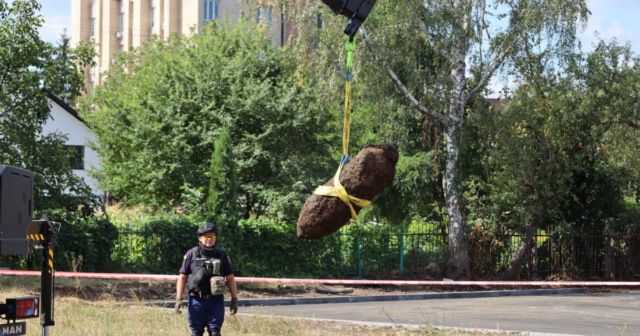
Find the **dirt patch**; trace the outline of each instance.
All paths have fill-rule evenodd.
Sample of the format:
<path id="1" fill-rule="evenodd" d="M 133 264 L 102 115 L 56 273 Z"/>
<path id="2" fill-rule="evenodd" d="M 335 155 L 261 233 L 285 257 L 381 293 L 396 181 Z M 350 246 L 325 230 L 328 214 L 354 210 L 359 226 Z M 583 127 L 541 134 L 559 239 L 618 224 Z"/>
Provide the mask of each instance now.
<path id="1" fill-rule="evenodd" d="M 240 283 L 237 288 L 240 299 L 300 298 L 304 297 L 351 296 L 429 293 L 460 291 L 488 290 L 477 286 L 461 288 L 457 286 L 436 287 L 432 286 L 342 286 L 323 286 L 335 289 L 354 289 L 351 293 L 336 294 L 318 293 L 316 289 L 317 285 L 311 284 L 244 284 Z M 104 284 L 57 285 L 55 291 L 56 297 L 69 297 L 92 301 L 99 301 L 112 299 L 118 301 L 174 301 L 176 291 L 175 282 L 129 282 L 123 283 L 109 282 Z M 39 289 L 34 289 L 34 294 L 38 293 Z M 230 298 L 228 293 L 224 297 Z"/>
<path id="2" fill-rule="evenodd" d="M 278 284 L 256 283 L 238 283 L 239 298 L 244 299 L 297 298 L 306 297 L 357 296 L 458 292 L 492 291 L 505 290 L 562 288 L 557 286 L 551 287 L 527 286 L 422 286 L 365 285 L 341 286 L 323 285 L 323 287 L 338 289 L 353 289 L 352 293 L 335 294 L 317 293 L 315 284 Z M 55 294 L 57 298 L 71 298 L 89 301 L 96 301 L 111 300 L 132 302 L 139 301 L 171 301 L 175 299 L 176 285 L 175 281 L 128 281 L 89 279 L 56 279 Z M 3 292 L 17 290 L 26 292 L 30 295 L 39 295 L 40 287 L 39 278 L 6 277 L 0 280 L 0 288 Z M 591 293 L 627 293 L 640 292 L 640 287 L 590 287 Z M 228 299 L 230 294 L 225 294 Z M 629 281 L 637 281 L 637 278 Z"/>
<path id="3" fill-rule="evenodd" d="M 127 283 L 109 282 L 111 283 L 84 285 L 64 285 L 56 286 L 55 291 L 56 297 L 72 297 L 92 301 L 96 301 L 113 299 L 119 301 L 138 301 L 161 300 L 171 300 L 175 299 L 176 289 L 175 282 L 149 282 Z"/>
<path id="4" fill-rule="evenodd" d="M 329 286 L 338 289 L 346 288 L 353 289 L 353 293 L 334 294 L 318 293 L 314 284 L 281 284 L 277 285 L 265 284 L 239 284 L 238 293 L 241 299 L 299 298 L 306 297 L 351 296 L 387 295 L 396 294 L 411 294 L 432 293 L 489 291 L 502 290 L 541 289 L 556 288 L 560 287 L 545 287 L 519 286 L 515 287 L 463 286 L 373 286 L 369 287 L 359 286 Z M 94 301 L 113 299 L 117 301 L 173 301 L 175 297 L 175 282 L 156 282 L 142 283 L 112 283 L 96 285 L 72 286 L 73 285 L 56 286 L 56 297 L 71 297 L 85 300 Z M 590 288 L 592 293 L 627 293 L 640 291 L 640 287 L 627 288 L 605 287 Z M 224 295 L 228 300 L 230 297 L 228 293 Z"/>

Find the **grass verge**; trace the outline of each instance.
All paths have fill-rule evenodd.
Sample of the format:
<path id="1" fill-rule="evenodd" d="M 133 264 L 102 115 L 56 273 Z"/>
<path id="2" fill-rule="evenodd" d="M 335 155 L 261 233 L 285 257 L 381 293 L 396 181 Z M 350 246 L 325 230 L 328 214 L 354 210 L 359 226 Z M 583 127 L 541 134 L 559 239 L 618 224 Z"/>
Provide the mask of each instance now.
<path id="1" fill-rule="evenodd" d="M 103 336 L 158 335 L 173 336 L 190 334 L 186 314 L 179 315 L 169 309 L 134 307 L 119 307 L 115 305 L 78 302 L 68 301 L 57 305 L 55 319 L 56 325 L 51 328 L 51 336 Z M 468 332 L 448 330 L 438 330 L 429 326 L 424 326 L 417 328 L 391 327 L 383 327 L 372 325 L 341 323 L 322 321 L 311 321 L 298 318 L 258 316 L 226 316 L 223 331 L 223 335 L 263 335 L 268 336 L 307 335 L 381 335 L 469 335 L 473 336 L 490 334 L 485 332 Z M 27 336 L 33 336 L 42 335 L 38 319 L 28 320 L 27 327 Z"/>
<path id="2" fill-rule="evenodd" d="M 140 335 L 169 336 L 190 335 L 186 311 L 179 316 L 172 309 L 154 308 L 139 306 L 120 305 L 113 297 L 98 301 L 86 301 L 71 297 L 56 298 L 54 317 L 56 325 L 50 328 L 51 336 L 123 336 Z M 439 335 L 447 336 L 452 335 L 487 335 L 487 332 L 473 331 L 438 330 L 428 324 L 417 328 L 407 328 L 400 326 L 392 327 L 324 321 L 312 321 L 294 317 L 250 315 L 227 316 L 223 328 L 223 335 L 263 335 L 267 336 L 296 335 L 310 336 L 321 335 Z M 0 301 L 4 302 L 6 298 L 30 295 L 35 294 L 24 289 L 34 284 L 14 283 L 10 285 L 4 281 L 0 287 Z M 38 319 L 28 319 L 27 324 L 27 336 L 42 335 Z"/>

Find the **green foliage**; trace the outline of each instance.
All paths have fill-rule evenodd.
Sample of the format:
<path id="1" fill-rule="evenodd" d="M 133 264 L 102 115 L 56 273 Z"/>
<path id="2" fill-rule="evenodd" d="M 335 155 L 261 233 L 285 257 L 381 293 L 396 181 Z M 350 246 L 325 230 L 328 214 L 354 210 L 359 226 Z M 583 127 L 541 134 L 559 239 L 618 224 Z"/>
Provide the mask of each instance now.
<path id="1" fill-rule="evenodd" d="M 200 218 L 207 214 L 205 202 L 206 196 L 205 190 L 203 187 L 193 188 L 188 185 L 185 185 L 179 188 L 182 190 L 180 200 L 181 200 L 180 204 L 182 212 L 186 214 L 190 217 L 196 218 Z"/>
<path id="2" fill-rule="evenodd" d="M 372 54 L 359 34 L 357 38 L 358 47 L 355 53 L 352 92 L 351 155 L 355 156 L 360 149 L 366 145 L 387 143 L 393 145 L 400 153 L 396 178 L 392 186 L 374 200 L 373 204 L 362 211 L 357 222 L 388 220 L 393 225 L 409 221 L 417 217 L 431 217 L 442 218 L 440 210 L 444 203 L 442 195 L 442 176 L 439 172 L 443 162 L 441 128 L 435 120 L 420 113 L 401 96 L 396 94 L 396 89 L 381 66 L 377 57 L 384 57 L 411 91 L 424 90 L 425 83 L 431 84 L 437 81 L 435 74 L 445 63 L 415 32 L 420 29 L 416 22 L 406 18 L 407 9 L 405 1 L 378 2 L 366 24 L 368 28 L 386 27 L 379 32 L 386 34 L 379 39 L 386 41 Z M 341 153 L 339 144 L 344 110 L 344 91 L 346 56 L 341 32 L 345 24 L 344 18 L 332 15 L 324 4 L 318 3 L 313 6 L 306 5 L 288 9 L 293 13 L 289 16 L 298 24 L 306 24 L 318 15 L 322 15 L 323 29 L 305 29 L 293 37 L 291 52 L 295 54 L 302 66 L 301 75 L 305 81 L 317 87 L 316 93 L 333 115 L 335 133 L 332 146 L 333 168 L 337 167 Z M 443 108 L 437 92 L 431 91 L 420 101 L 431 108 L 438 110 Z"/>
<path id="3" fill-rule="evenodd" d="M 198 243 L 196 234 L 198 227 L 203 221 L 203 217 L 197 218 L 193 215 L 158 214 L 154 215 L 145 213 L 134 217 L 112 217 L 112 222 L 119 232 L 119 236 L 115 243 L 115 246 L 110 256 L 122 272 L 130 271 L 148 273 L 175 273 L 179 270 L 184 254 Z"/>
<path id="4" fill-rule="evenodd" d="M 416 222 L 393 226 L 381 225 L 354 225 L 344 228 L 337 234 L 317 240 L 308 241 L 295 238 L 296 225 L 272 218 L 263 217 L 256 219 L 240 220 L 237 225 L 221 227 L 218 237 L 218 245 L 229 253 L 234 268 L 238 276 L 289 277 L 309 277 L 314 278 L 331 274 L 335 276 L 357 275 L 357 265 L 359 260 L 363 273 L 389 272 L 399 268 L 400 252 L 400 236 L 405 235 L 404 253 L 406 262 L 423 267 L 431 261 L 442 261 L 446 254 L 446 247 L 437 235 L 421 236 L 416 240 L 410 240 L 409 235 L 424 233 L 425 226 Z M 181 215 L 164 214 L 160 215 L 145 215 L 141 217 L 114 221 L 121 233 L 111 256 L 122 272 L 129 271 L 175 274 L 181 265 L 185 252 L 197 245 L 197 228 L 204 220 Z M 360 248 L 360 259 L 357 255 Z"/>
<path id="5" fill-rule="evenodd" d="M 427 152 L 419 152 L 412 156 L 405 156 L 401 157 L 396 167 L 396 176 L 393 184 L 374 200 L 373 204 L 357 219 L 360 221 L 370 219 L 384 220 L 389 223 L 397 225 L 415 219 L 423 220 L 428 218 L 442 219 L 440 211 L 443 204 L 438 202 L 441 191 L 441 183 L 438 179 L 437 167 L 434 162 L 434 151 Z"/>
<path id="6" fill-rule="evenodd" d="M 116 248 L 114 257 L 123 267 L 140 271 L 168 273 L 176 273 L 182 264 L 184 254 L 190 249 L 197 245 L 197 230 L 202 221 L 179 215 L 151 216 L 145 219 L 117 223 L 121 233 L 130 235 L 121 237 Z M 305 272 L 314 265 L 307 265 L 302 261 L 312 252 L 304 247 L 305 242 L 295 238 L 295 226 L 264 218 L 257 220 L 242 220 L 233 227 L 221 227 L 218 237 L 218 245 L 229 253 L 234 267 L 238 275 L 273 275 L 280 271 L 281 257 L 294 258 L 297 262 L 286 263 L 300 268 L 298 275 L 312 275 Z M 319 272 L 313 272 L 317 277 Z M 130 253 L 136 254 L 133 258 Z"/>
<path id="7" fill-rule="evenodd" d="M 327 177 L 326 168 L 322 166 L 328 147 L 324 138 L 327 114 L 315 100 L 312 87 L 300 85 L 296 73 L 296 67 L 286 55 L 274 48 L 265 34 L 257 33 L 254 26 L 241 20 L 237 23 L 219 22 L 190 37 L 173 35 L 166 41 L 153 40 L 142 48 L 120 55 L 118 66 L 113 67 L 105 84 L 97 88 L 91 103 L 96 107 L 84 115 L 96 134 L 95 149 L 102 158 L 102 169 L 96 173 L 104 190 L 110 190 L 118 199 L 133 203 L 141 203 L 158 207 L 169 207 L 171 202 L 179 203 L 181 187 L 206 188 L 211 184 L 207 173 L 211 164 L 214 142 L 224 127 L 228 128 L 233 157 L 237 172 L 239 210 L 246 219 L 252 214 L 264 214 L 269 206 L 266 198 L 295 195 L 294 184 L 303 183 L 308 194 L 318 183 L 318 176 Z"/>
<path id="8" fill-rule="evenodd" d="M 638 154 L 638 127 L 634 124 L 639 117 L 636 98 L 640 90 L 640 68 L 632 57 L 629 46 L 621 46 L 614 42 L 607 44 L 601 42 L 591 54 L 575 53 L 566 56 L 563 68 L 556 73 L 547 67 L 539 66 L 544 60 L 531 58 L 531 66 L 521 69 L 518 88 L 499 112 L 484 109 L 471 117 L 466 131 L 473 148 L 469 150 L 479 154 L 474 165 L 476 174 L 466 182 L 469 221 L 501 240 L 508 239 L 506 232 L 522 232 L 528 227 L 541 228 L 556 235 L 557 244 L 592 235 L 607 235 L 612 229 L 637 225 L 637 220 L 624 215 L 631 210 L 626 199 L 633 195 L 632 186 L 637 184 L 637 166 L 630 164 Z M 610 218 L 617 218 L 613 228 L 607 224 Z"/>
<path id="9" fill-rule="evenodd" d="M 228 129 L 224 127 L 217 138 L 211 160 L 211 168 L 209 174 L 210 180 L 209 189 L 209 193 L 207 201 L 207 209 L 212 222 L 217 217 L 224 216 L 228 216 L 231 221 L 237 221 L 238 208 L 237 205 L 238 200 L 237 195 L 237 176 L 236 169 L 233 158 L 233 151 Z"/>
<path id="10" fill-rule="evenodd" d="M 63 271 L 73 271 L 72 252 L 77 260 L 81 255 L 83 261 L 81 267 L 78 271 L 93 272 L 105 272 L 114 270 L 115 266 L 111 258 L 111 253 L 118 238 L 118 230 L 107 218 L 101 217 L 83 218 L 65 211 L 54 211 L 49 214 L 49 217 L 52 221 L 61 222 L 61 229 L 59 234 L 55 237 L 57 244 L 55 249 L 56 255 L 56 269 Z"/>
<path id="11" fill-rule="evenodd" d="M 61 35 L 57 46 L 51 47 L 49 51 L 51 59 L 51 64 L 44 69 L 44 85 L 54 94 L 68 104 L 73 106 L 76 100 L 84 89 L 85 80 L 83 66 L 90 62 L 88 57 L 95 54 L 93 43 L 80 42 L 75 48 L 71 48 L 70 43 L 70 39 L 65 30 Z"/>
<path id="12" fill-rule="evenodd" d="M 61 64 L 55 56 L 55 49 L 51 44 L 43 42 L 38 35 L 38 29 L 42 27 L 43 18 L 35 13 L 41 8 L 35 0 L 15 0 L 10 5 L 5 1 L 0 1 L 0 41 L 4 42 L 0 54 L 0 67 L 3 73 L 0 79 L 0 163 L 27 169 L 35 173 L 35 209 L 40 210 L 65 208 L 70 211 L 82 211 L 83 216 L 89 216 L 97 205 L 97 201 L 86 184 L 72 173 L 64 144 L 67 137 L 60 133 L 42 134 L 43 125 L 50 116 L 47 94 L 41 90 L 41 85 L 65 85 L 71 93 L 78 92 L 84 83 L 83 76 L 80 69 L 91 62 L 94 54 L 82 44 L 76 49 L 67 51 L 74 64 Z"/>
<path id="13" fill-rule="evenodd" d="M 56 249 L 56 270 L 72 270 L 65 256 L 74 253 L 77 259 L 81 254 L 84 260 L 82 271 L 107 271 L 113 266 L 109 254 L 119 233 L 106 219 L 94 216 L 94 211 L 101 203 L 84 181 L 72 172 L 70 159 L 65 149 L 66 135 L 59 133 L 43 134 L 43 124 L 51 117 L 47 93 L 41 86 L 48 87 L 68 101 L 80 94 L 84 84 L 84 76 L 81 69 L 91 64 L 95 53 L 92 45 L 81 43 L 74 49 L 70 49 L 67 41 L 57 48 L 41 40 L 38 33 L 44 21 L 37 13 L 41 6 L 36 1 L 18 0 L 9 3 L 0 0 L 0 41 L 4 41 L 0 53 L 0 67 L 3 73 L 0 79 L 0 163 L 19 167 L 35 172 L 35 219 L 44 210 L 49 210 L 49 218 L 63 224 Z M 25 267 L 25 258 L 15 258 L 9 262 L 12 268 Z M 34 257 L 34 268 L 39 269 L 37 253 Z"/>
<path id="14" fill-rule="evenodd" d="M 575 33 L 589 14 L 584 1 L 426 1 L 401 0 L 379 2 L 366 25 L 371 39 L 366 45 L 360 37 L 354 67 L 352 134 L 352 155 L 367 144 L 390 143 L 401 152 L 395 182 L 352 222 L 391 225 L 400 232 L 416 222 L 430 220 L 442 236 L 447 235 L 447 222 L 458 221 L 454 227 L 467 227 L 452 239 L 471 237 L 472 263 L 479 269 L 503 266 L 513 246 L 513 236 L 533 227 L 554 235 L 555 244 L 567 244 L 593 228 L 599 235 L 614 232 L 621 240 L 630 239 L 620 250 L 637 251 L 629 237 L 638 237 L 637 199 L 640 194 L 638 153 L 640 66 L 628 46 L 600 43 L 592 54 L 575 53 Z M 128 204 L 143 203 L 163 210 L 177 204 L 186 215 L 163 215 L 127 223 L 116 223 L 121 232 L 130 232 L 129 240 L 118 242 L 112 256 L 124 266 L 146 271 L 175 273 L 184 253 L 196 244 L 195 231 L 206 216 L 221 227 L 220 245 L 228 250 L 240 275 L 277 275 L 316 276 L 331 273 L 342 260 L 353 260 L 355 236 L 360 235 L 375 263 L 391 263 L 397 256 L 399 240 L 372 225 L 353 225 L 334 236 L 311 242 L 297 240 L 293 223 L 306 197 L 329 177 L 338 164 L 344 99 L 344 43 L 340 32 L 346 21 L 331 14 L 322 3 L 286 7 L 288 17 L 305 27 L 321 13 L 325 28 L 299 29 L 291 45 L 277 51 L 266 36 L 249 22 L 218 22 L 191 36 L 172 36 L 166 41 L 154 40 L 139 49 L 121 54 L 105 85 L 95 90 L 92 113 L 85 114 L 97 136 L 95 148 L 103 159 L 103 169 L 95 173 L 103 187 Z M 487 93 L 485 85 L 507 59 L 506 71 L 520 83 L 497 112 L 480 96 L 469 97 L 470 92 Z M 388 78 L 390 68 L 423 109 L 417 109 Z M 443 245 L 434 252 L 416 249 L 416 255 L 442 255 L 448 249 Z M 444 198 L 443 175 L 451 192 Z M 440 114 L 452 122 L 446 128 Z M 452 130 L 446 143 L 442 132 Z M 452 201 L 459 192 L 464 199 Z M 470 21 L 459 24 L 467 14 Z"/>
<path id="15" fill-rule="evenodd" d="M 118 269 L 118 264 L 110 257 L 119 235 L 118 229 L 105 217 L 86 217 L 79 213 L 75 213 L 63 210 L 48 211 L 49 220 L 60 223 L 60 232 L 53 238 L 56 243 L 54 247 L 54 266 L 56 270 L 63 271 L 94 272 L 110 272 Z M 22 256 L 5 257 L 0 262 L 1 266 L 13 269 L 26 269 L 26 258 Z M 33 270 L 40 270 L 41 250 L 35 250 L 33 256 Z M 78 262 L 82 257 L 82 263 L 75 267 L 74 263 Z"/>
<path id="16" fill-rule="evenodd" d="M 461 170 L 460 151 L 464 146 L 463 128 L 469 110 L 479 95 L 484 92 L 489 81 L 510 57 L 515 60 L 537 52 L 554 54 L 574 48 L 577 29 L 585 23 L 589 13 L 585 1 L 538 1 L 432 0 L 427 1 L 401 0 L 378 3 L 366 24 L 368 34 L 363 34 L 367 42 L 356 54 L 356 59 L 363 58 L 365 62 L 356 64 L 356 87 L 366 88 L 361 95 L 369 106 L 375 106 L 380 116 L 368 129 L 378 133 L 393 129 L 396 119 L 391 116 L 404 107 L 414 119 L 424 118 L 423 127 L 432 122 L 437 123 L 446 150 L 441 199 L 446 203 L 449 226 L 451 261 L 456 271 L 451 276 L 469 275 L 465 211 L 461 196 L 463 192 L 462 183 L 466 178 L 465 171 Z M 309 49 L 320 50 L 316 53 L 317 77 L 324 79 L 331 76 L 329 88 L 334 74 L 340 75 L 343 65 L 337 64 L 343 49 L 336 42 L 336 35 L 344 24 L 344 19 L 326 19 L 326 28 L 319 31 L 309 29 L 301 34 L 299 47 L 303 56 Z M 296 3 L 305 12 L 318 12 L 318 7 L 303 5 L 303 0 Z M 416 139 L 426 137 L 419 135 L 406 143 L 420 144 Z M 312 15 L 306 14 L 299 20 L 302 25 Z M 428 207 L 440 200 L 428 199 Z M 327 8 L 321 8 L 321 14 L 328 14 Z M 386 138 L 401 138 L 398 134 Z M 408 134 L 401 125 L 402 133 Z"/>

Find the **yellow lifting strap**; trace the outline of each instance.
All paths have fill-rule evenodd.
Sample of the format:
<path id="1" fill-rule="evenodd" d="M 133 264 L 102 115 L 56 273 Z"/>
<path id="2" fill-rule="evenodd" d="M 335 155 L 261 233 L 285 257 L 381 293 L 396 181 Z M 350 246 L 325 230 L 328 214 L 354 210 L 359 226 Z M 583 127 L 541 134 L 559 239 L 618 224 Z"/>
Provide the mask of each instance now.
<path id="1" fill-rule="evenodd" d="M 339 180 L 340 174 L 343 167 L 349 160 L 349 156 L 348 152 L 349 148 L 351 104 L 351 89 L 352 71 L 353 55 L 356 47 L 355 42 L 355 37 L 351 40 L 345 35 L 347 55 L 347 61 L 345 95 L 345 109 L 343 131 L 343 155 L 334 179 L 334 186 L 319 186 L 314 192 L 314 194 L 325 196 L 336 197 L 340 198 L 343 202 L 349 206 L 352 218 L 356 218 L 357 214 L 353 206 L 363 208 L 369 205 L 371 201 L 361 199 L 348 195 L 346 191 Z"/>

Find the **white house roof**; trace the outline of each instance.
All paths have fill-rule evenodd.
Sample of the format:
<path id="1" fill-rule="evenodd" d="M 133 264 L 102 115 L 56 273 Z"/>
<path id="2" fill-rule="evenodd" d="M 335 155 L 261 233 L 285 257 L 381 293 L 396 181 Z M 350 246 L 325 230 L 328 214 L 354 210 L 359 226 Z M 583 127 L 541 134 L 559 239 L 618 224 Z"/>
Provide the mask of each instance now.
<path id="1" fill-rule="evenodd" d="M 72 116 L 86 125 L 86 122 L 81 118 L 76 110 L 69 106 L 69 105 L 59 98 L 48 89 L 43 87 L 40 91 L 47 93 L 48 97 L 62 108 L 67 112 L 72 115 Z"/>

